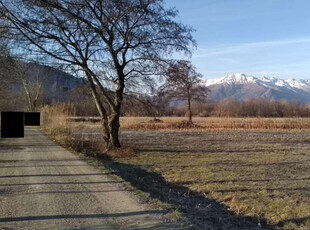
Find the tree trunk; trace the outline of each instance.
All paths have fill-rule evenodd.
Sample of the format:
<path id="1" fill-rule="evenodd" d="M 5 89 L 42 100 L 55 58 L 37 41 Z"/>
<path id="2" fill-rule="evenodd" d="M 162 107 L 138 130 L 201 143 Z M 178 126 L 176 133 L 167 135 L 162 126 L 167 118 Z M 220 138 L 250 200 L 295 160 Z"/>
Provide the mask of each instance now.
<path id="1" fill-rule="evenodd" d="M 109 129 L 110 129 L 108 149 L 118 148 L 122 146 L 121 145 L 119 139 L 119 126 L 120 128 L 119 121 L 120 115 L 119 111 L 115 111 L 117 112 L 111 114 L 109 117 Z"/>
<path id="2" fill-rule="evenodd" d="M 110 111 L 111 115 L 108 115 L 107 111 L 103 105 L 102 96 L 105 96 L 105 89 L 101 85 L 101 84 L 91 71 L 87 68 L 86 66 L 84 70 L 86 74 L 88 82 L 89 82 L 94 99 L 101 118 L 104 134 L 104 138 L 106 149 L 109 150 L 122 147 L 119 140 L 119 130 L 120 110 L 123 98 L 124 85 L 124 81 L 125 77 L 123 73 L 123 70 L 118 63 L 116 54 L 113 52 L 114 62 L 117 69 L 118 74 L 119 78 L 119 84 L 117 89 L 115 93 L 115 97 L 113 102 L 108 100 L 107 106 L 109 106 Z"/>
<path id="3" fill-rule="evenodd" d="M 107 113 L 104 107 L 96 88 L 96 86 L 93 81 L 91 75 L 86 71 L 85 71 L 88 82 L 91 89 L 91 92 L 93 97 L 98 111 L 101 119 L 101 123 L 103 130 L 103 138 L 105 143 L 104 143 L 107 148 L 109 148 L 110 136 L 110 130 L 108 126 L 108 120 Z"/>
<path id="4" fill-rule="evenodd" d="M 33 112 L 37 111 L 36 110 L 37 104 L 41 89 L 42 85 L 42 81 L 40 84 L 37 80 L 37 84 L 35 84 L 39 87 L 36 88 L 36 94 L 33 100 Z"/>
<path id="5" fill-rule="evenodd" d="M 32 109 L 33 107 L 33 112 L 36 112 L 36 107 L 37 101 L 35 101 L 37 100 L 33 101 L 33 104 Z"/>
<path id="6" fill-rule="evenodd" d="M 28 108 L 28 112 L 33 112 L 32 103 L 31 96 L 29 91 L 24 80 L 22 78 L 22 83 L 24 88 L 27 100 Z"/>
<path id="7" fill-rule="evenodd" d="M 189 93 L 187 98 L 188 102 L 188 111 L 189 123 L 192 123 L 192 118 L 191 103 L 191 99 Z"/>

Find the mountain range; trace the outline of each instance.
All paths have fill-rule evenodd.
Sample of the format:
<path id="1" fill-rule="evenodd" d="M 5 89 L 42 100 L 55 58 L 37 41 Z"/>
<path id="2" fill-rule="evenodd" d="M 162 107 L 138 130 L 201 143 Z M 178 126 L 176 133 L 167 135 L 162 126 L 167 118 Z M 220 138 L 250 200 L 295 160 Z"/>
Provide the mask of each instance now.
<path id="1" fill-rule="evenodd" d="M 306 103 L 310 103 L 310 79 L 308 80 L 287 79 L 287 80 L 271 77 L 259 77 L 249 76 L 242 73 L 235 73 L 221 78 L 204 80 L 202 83 L 210 89 L 209 97 L 209 101 L 213 102 L 228 98 L 245 101 L 251 99 L 285 100 L 290 101 L 298 101 Z M 39 74 L 42 78 L 44 97 L 50 102 L 65 101 L 66 94 L 80 86 L 87 85 L 86 79 L 77 78 L 64 72 L 51 67 L 34 64 L 28 64 L 28 69 L 26 78 L 31 78 L 35 75 Z"/>
<path id="2" fill-rule="evenodd" d="M 252 76 L 248 76 L 244 74 L 240 73 L 236 73 L 219 79 L 214 79 L 204 80 L 202 84 L 206 85 L 210 89 L 209 100 L 212 101 L 216 101 L 228 98 L 232 98 L 238 100 L 261 99 L 277 100 L 298 101 L 306 103 L 310 103 L 310 80 L 306 80 L 288 79 L 287 80 L 271 77 L 262 77 L 260 78 Z"/>

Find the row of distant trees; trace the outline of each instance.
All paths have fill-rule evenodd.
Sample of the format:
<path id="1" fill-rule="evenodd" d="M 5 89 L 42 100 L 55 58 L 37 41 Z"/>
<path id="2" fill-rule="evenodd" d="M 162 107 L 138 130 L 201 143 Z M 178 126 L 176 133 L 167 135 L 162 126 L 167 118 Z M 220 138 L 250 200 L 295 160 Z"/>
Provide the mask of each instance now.
<path id="1" fill-rule="evenodd" d="M 310 105 L 301 102 L 281 100 L 282 101 L 276 101 L 264 99 L 252 99 L 245 101 L 240 101 L 229 98 L 213 102 L 196 100 L 192 100 L 191 105 L 191 115 L 201 117 L 310 117 Z M 171 98 L 171 95 L 166 95 L 158 94 L 157 96 L 151 97 L 125 96 L 121 113 L 122 116 L 150 116 L 154 117 L 167 116 L 189 117 L 188 106 L 186 99 L 179 100 L 177 104 L 175 98 Z M 77 115 L 84 116 L 97 116 L 98 113 L 90 95 L 86 96 L 88 91 L 83 87 L 79 87 L 67 93 L 67 100 L 73 103 L 76 107 Z"/>
<path id="2" fill-rule="evenodd" d="M 192 102 L 192 115 L 200 117 L 310 117 L 310 105 L 299 102 L 281 101 L 277 101 L 257 99 L 253 99 L 246 101 L 239 101 L 232 99 L 226 99 L 215 102 L 206 103 Z M 142 108 L 144 105 L 140 105 L 141 110 L 124 110 L 122 115 L 133 116 L 156 116 L 158 113 L 162 116 L 177 116 L 181 117 L 183 116 L 187 117 L 189 116 L 186 104 L 183 103 L 175 107 L 167 107 L 167 106 L 163 109 L 159 110 L 155 108 L 147 110 Z"/>
<path id="3" fill-rule="evenodd" d="M 227 116 L 234 117 L 310 117 L 310 105 L 295 101 L 290 102 L 285 100 L 280 101 L 264 100 L 253 99 L 246 101 L 239 101 L 232 99 L 224 99 L 226 100 L 219 101 L 213 104 L 211 108 L 211 115 L 216 116 L 223 117 Z"/>

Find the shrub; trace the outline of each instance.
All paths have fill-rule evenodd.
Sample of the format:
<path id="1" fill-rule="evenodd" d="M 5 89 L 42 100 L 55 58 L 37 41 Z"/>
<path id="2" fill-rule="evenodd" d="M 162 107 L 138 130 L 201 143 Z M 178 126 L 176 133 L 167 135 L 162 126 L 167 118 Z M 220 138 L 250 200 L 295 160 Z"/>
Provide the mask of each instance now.
<path id="1" fill-rule="evenodd" d="M 75 114 L 75 108 L 73 104 L 71 104 L 60 103 L 52 106 L 46 106 L 42 107 L 41 112 L 41 126 L 47 134 L 51 135 L 52 136 L 56 136 L 68 134 L 71 132 L 69 121 L 69 117 L 74 116 Z"/>

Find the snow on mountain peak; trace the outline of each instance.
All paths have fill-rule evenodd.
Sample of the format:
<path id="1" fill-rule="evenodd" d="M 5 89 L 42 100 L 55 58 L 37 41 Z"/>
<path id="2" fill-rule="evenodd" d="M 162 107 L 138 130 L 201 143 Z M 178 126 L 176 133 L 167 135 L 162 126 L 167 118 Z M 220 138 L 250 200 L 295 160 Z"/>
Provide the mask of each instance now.
<path id="1" fill-rule="evenodd" d="M 298 101 L 305 102 L 310 104 L 310 79 L 306 80 L 288 79 L 287 80 L 273 77 L 265 77 L 267 76 L 260 77 L 248 76 L 242 73 L 236 73 L 217 79 L 213 79 L 205 80 L 202 84 L 206 85 L 210 89 L 210 93 L 209 97 L 210 101 L 216 101 L 228 98 L 232 98 L 238 100 L 260 99 L 281 100 L 294 101 Z"/>
<path id="2" fill-rule="evenodd" d="M 225 84 L 238 84 L 242 85 L 247 84 L 253 83 L 251 84 L 257 84 L 266 87 L 270 88 L 274 88 L 283 87 L 292 89 L 298 89 L 310 92 L 310 80 L 301 80 L 291 79 L 285 80 L 273 77 L 268 77 L 264 76 L 260 78 L 257 78 L 252 76 L 248 76 L 242 73 L 236 73 L 217 79 L 211 79 L 204 81 L 205 85 L 207 86 Z"/>
<path id="3" fill-rule="evenodd" d="M 236 73 L 234 74 L 228 75 L 228 76 L 217 79 L 209 79 L 205 81 L 206 86 L 214 85 L 219 84 L 244 84 L 248 83 L 255 82 L 255 78 L 251 76 L 246 76 L 245 74 L 241 73 Z"/>

